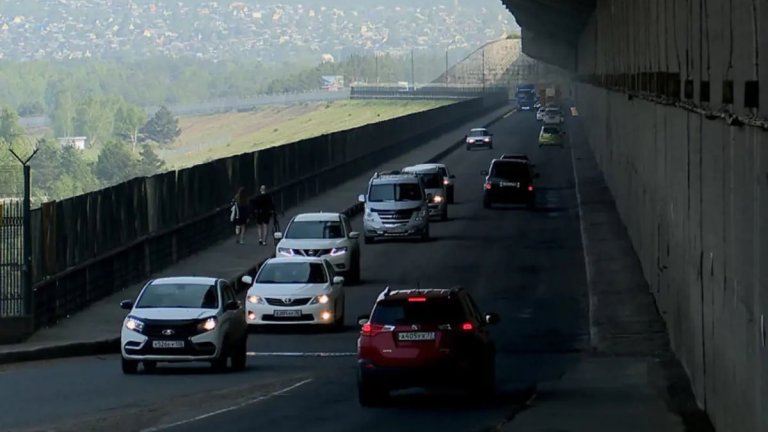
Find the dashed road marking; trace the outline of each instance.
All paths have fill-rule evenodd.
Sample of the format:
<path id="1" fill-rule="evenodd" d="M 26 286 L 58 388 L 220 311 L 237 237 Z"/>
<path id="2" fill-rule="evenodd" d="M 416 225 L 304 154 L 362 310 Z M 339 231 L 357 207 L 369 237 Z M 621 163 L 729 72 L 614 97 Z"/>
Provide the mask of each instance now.
<path id="1" fill-rule="evenodd" d="M 515 110 L 514 110 L 512 111 L 511 111 L 505 114 L 502 118 L 506 118 L 510 116 L 514 113 L 515 113 Z"/>
<path id="2" fill-rule="evenodd" d="M 248 352 L 246 355 L 256 357 L 342 357 L 355 356 L 358 354 L 354 352 Z"/>
<path id="3" fill-rule="evenodd" d="M 145 429 L 141 432 L 154 432 L 179 426 L 197 421 L 220 414 L 242 408 L 246 406 L 260 402 L 286 393 L 304 385 L 312 381 L 311 377 L 310 379 L 306 379 L 277 391 L 264 395 L 246 401 L 223 409 L 217 410 L 191 418 L 173 423 Z"/>

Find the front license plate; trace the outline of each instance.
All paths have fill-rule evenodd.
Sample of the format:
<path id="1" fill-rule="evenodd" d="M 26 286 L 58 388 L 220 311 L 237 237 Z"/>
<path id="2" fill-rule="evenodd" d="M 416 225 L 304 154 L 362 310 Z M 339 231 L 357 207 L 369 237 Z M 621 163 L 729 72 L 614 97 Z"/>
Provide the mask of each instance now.
<path id="1" fill-rule="evenodd" d="M 184 341 L 172 341 L 158 340 L 154 340 L 152 343 L 153 348 L 184 348 Z"/>
<path id="2" fill-rule="evenodd" d="M 435 340 L 435 332 L 404 332 L 398 334 L 398 340 L 403 341 L 420 341 Z"/>
<path id="3" fill-rule="evenodd" d="M 273 312 L 275 317 L 301 317 L 302 313 L 301 314 L 301 310 L 276 310 Z"/>

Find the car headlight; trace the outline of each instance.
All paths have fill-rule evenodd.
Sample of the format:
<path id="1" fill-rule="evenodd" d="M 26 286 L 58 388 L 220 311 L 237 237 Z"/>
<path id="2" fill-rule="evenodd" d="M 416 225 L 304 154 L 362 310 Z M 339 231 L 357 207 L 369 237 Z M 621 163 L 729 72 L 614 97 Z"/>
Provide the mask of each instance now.
<path id="1" fill-rule="evenodd" d="M 203 332 L 211 331 L 215 329 L 217 325 L 217 318 L 215 317 L 209 317 L 209 318 L 202 320 L 198 325 L 198 330 L 199 330 Z"/>
<path id="2" fill-rule="evenodd" d="M 433 195 L 433 202 L 435 203 L 439 203 L 443 201 L 443 197 L 439 195 L 435 195 L 434 197 Z"/>
<path id="3" fill-rule="evenodd" d="M 279 254 L 287 256 L 293 256 L 294 254 L 293 250 L 290 248 L 283 248 L 281 247 L 277 249 L 278 253 Z"/>
<path id="4" fill-rule="evenodd" d="M 255 304 L 264 304 L 264 301 L 262 297 L 255 295 L 251 295 L 247 297 L 247 301 L 250 303 Z"/>
<path id="5" fill-rule="evenodd" d="M 127 329 L 140 333 L 142 332 L 144 327 L 144 323 L 135 317 L 130 316 L 128 317 L 127 317 L 124 324 Z"/>
<path id="6" fill-rule="evenodd" d="M 373 212 L 369 211 L 371 210 L 366 210 L 364 215 L 364 219 L 369 221 L 373 221 L 375 218 Z"/>
<path id="7" fill-rule="evenodd" d="M 490 138 L 485 138 L 484 140 L 487 142 L 491 141 L 490 140 Z"/>
<path id="8" fill-rule="evenodd" d="M 338 248 L 333 248 L 330 253 L 331 256 L 337 256 L 342 255 L 346 253 L 348 249 L 347 247 L 336 247 Z"/>
<path id="9" fill-rule="evenodd" d="M 328 303 L 330 299 L 328 295 L 324 294 L 323 294 L 313 298 L 310 304 L 326 304 Z"/>

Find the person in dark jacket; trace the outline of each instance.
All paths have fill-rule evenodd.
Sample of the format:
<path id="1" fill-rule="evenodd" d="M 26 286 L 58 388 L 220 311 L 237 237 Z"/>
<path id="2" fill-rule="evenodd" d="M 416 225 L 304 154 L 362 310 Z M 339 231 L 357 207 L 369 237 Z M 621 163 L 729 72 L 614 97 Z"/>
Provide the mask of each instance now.
<path id="1" fill-rule="evenodd" d="M 267 193 L 265 184 L 260 187 L 260 192 L 253 202 L 253 210 L 255 215 L 260 245 L 266 245 L 267 243 L 266 238 L 268 230 L 268 225 L 275 209 L 271 196 Z"/>
<path id="2" fill-rule="evenodd" d="M 236 242 L 239 244 L 244 244 L 244 238 L 250 210 L 246 193 L 243 187 L 240 187 L 232 201 L 230 219 L 235 227 Z"/>

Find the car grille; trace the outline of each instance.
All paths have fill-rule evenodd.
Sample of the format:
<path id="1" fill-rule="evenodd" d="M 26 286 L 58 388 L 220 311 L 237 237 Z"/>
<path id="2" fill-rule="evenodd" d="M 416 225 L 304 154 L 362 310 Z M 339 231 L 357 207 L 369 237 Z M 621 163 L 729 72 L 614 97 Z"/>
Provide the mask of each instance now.
<path id="1" fill-rule="evenodd" d="M 311 296 L 306 298 L 300 298 L 290 299 L 290 302 L 285 302 L 284 299 L 276 298 L 265 298 L 265 300 L 269 305 L 274 306 L 281 306 L 286 307 L 301 306 L 306 305 L 311 300 Z"/>
<path id="2" fill-rule="evenodd" d="M 202 333 L 198 330 L 197 326 L 200 320 L 144 320 L 144 327 L 142 334 L 150 337 L 162 339 L 174 339 L 190 337 Z M 163 334 L 169 331 L 173 334 Z"/>
<path id="3" fill-rule="evenodd" d="M 309 257 L 317 257 L 326 255 L 330 254 L 332 249 L 293 249 L 294 254 L 302 255 Z"/>
<path id="4" fill-rule="evenodd" d="M 398 210 L 379 210 L 373 209 L 373 211 L 377 213 L 382 222 L 387 223 L 405 223 L 409 222 L 412 216 L 415 211 L 414 209 Z"/>

